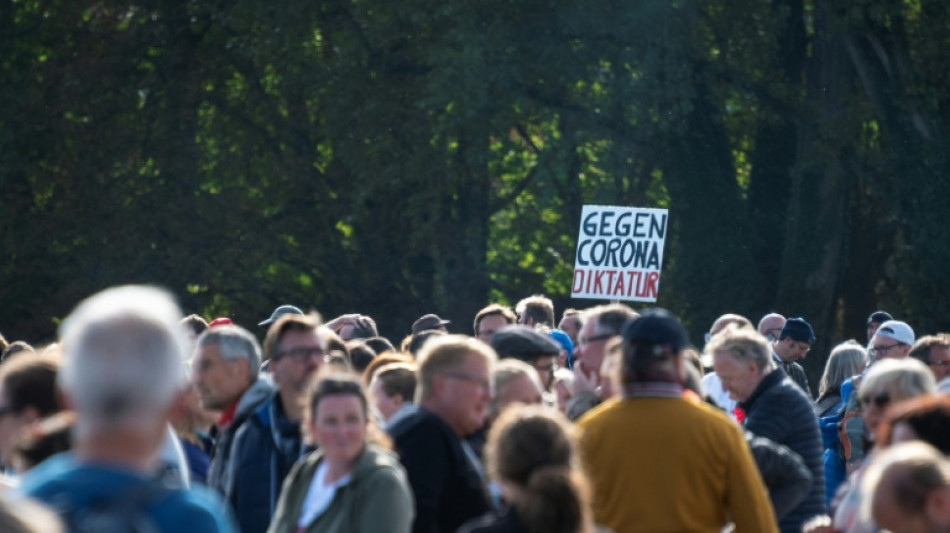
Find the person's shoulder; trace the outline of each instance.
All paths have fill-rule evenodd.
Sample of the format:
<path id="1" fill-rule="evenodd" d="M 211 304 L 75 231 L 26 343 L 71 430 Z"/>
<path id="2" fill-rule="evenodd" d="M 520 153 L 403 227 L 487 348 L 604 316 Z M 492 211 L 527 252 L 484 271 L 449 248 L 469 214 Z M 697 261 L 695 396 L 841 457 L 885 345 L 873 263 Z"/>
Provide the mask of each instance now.
<path id="1" fill-rule="evenodd" d="M 617 398 L 611 398 L 594 407 L 578 419 L 576 424 L 583 429 L 588 429 L 604 423 L 612 417 L 622 407 L 622 402 Z"/>
<path id="2" fill-rule="evenodd" d="M 174 490 L 170 494 L 155 511 L 159 518 L 169 521 L 169 529 L 177 533 L 204 532 L 218 533 L 236 531 L 230 510 L 221 499 L 219 495 L 204 487 L 195 485 L 188 490 Z"/>
<path id="3" fill-rule="evenodd" d="M 519 533 L 526 531 L 516 512 L 510 508 L 492 512 L 466 522 L 458 531 L 458 533 Z"/>
<path id="4" fill-rule="evenodd" d="M 441 435 L 447 435 L 451 434 L 451 429 L 438 416 L 423 409 L 419 409 L 415 412 L 410 414 L 389 429 L 389 434 L 397 443 L 405 439 L 428 438 L 435 438 Z"/>

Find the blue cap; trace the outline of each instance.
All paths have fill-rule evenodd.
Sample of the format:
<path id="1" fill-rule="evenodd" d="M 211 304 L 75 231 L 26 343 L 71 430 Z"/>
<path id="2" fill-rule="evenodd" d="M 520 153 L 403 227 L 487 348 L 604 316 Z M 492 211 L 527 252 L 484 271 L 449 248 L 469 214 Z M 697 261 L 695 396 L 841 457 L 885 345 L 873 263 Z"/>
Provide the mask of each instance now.
<path id="1" fill-rule="evenodd" d="M 292 305 L 281 305 L 273 311 L 272 315 L 267 319 L 259 323 L 258 325 L 264 327 L 268 326 L 285 314 L 291 314 L 304 315 L 303 311 L 297 307 Z"/>

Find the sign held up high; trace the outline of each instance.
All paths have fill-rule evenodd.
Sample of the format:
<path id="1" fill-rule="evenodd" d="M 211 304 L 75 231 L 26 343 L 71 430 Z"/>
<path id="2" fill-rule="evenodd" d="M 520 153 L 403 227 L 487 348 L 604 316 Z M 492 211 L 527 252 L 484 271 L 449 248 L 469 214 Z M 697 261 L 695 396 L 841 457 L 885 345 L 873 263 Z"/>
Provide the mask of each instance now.
<path id="1" fill-rule="evenodd" d="M 668 229 L 668 210 L 664 209 L 585 205 L 582 212 L 571 294 L 572 298 L 584 298 L 655 302 L 658 293 L 665 239 Z"/>

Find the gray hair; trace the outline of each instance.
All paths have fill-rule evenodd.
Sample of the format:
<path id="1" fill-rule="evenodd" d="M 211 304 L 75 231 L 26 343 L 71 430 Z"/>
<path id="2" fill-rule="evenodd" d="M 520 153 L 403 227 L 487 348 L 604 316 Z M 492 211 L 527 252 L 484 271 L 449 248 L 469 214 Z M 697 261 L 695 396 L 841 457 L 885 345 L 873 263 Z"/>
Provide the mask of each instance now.
<path id="1" fill-rule="evenodd" d="M 921 361 L 911 358 L 904 359 L 882 359 L 874 363 L 865 375 L 860 385 L 860 394 L 864 396 L 870 393 L 875 393 L 885 391 L 889 393 L 892 401 L 897 401 L 935 393 L 937 388 L 933 373 Z"/>
<path id="2" fill-rule="evenodd" d="M 260 344 L 255 336 L 242 327 L 233 324 L 212 327 L 201 334 L 195 342 L 198 349 L 208 345 L 217 345 L 220 357 L 227 360 L 245 359 L 249 362 L 250 379 L 252 383 L 257 379 L 261 365 L 262 357 L 262 352 Z"/>
<path id="3" fill-rule="evenodd" d="M 64 321 L 60 329 L 63 351 L 63 364 L 59 377 L 61 387 L 70 397 L 77 413 L 76 431 L 107 431 L 118 427 L 147 426 L 163 419 L 177 392 L 184 382 L 183 362 L 189 342 L 178 324 L 183 316 L 169 293 L 156 288 L 143 286 L 122 286 L 103 291 L 83 301 Z"/>
<path id="4" fill-rule="evenodd" d="M 832 349 L 819 384 L 819 398 L 827 394 L 838 392 L 843 382 L 859 373 L 866 361 L 866 348 L 852 339 L 839 344 Z"/>
<path id="5" fill-rule="evenodd" d="M 738 327 L 734 322 L 712 337 L 705 347 L 706 356 L 712 357 L 719 353 L 726 353 L 739 362 L 752 361 L 760 371 L 772 367 L 771 352 L 767 339 L 755 330 L 747 327 Z"/>

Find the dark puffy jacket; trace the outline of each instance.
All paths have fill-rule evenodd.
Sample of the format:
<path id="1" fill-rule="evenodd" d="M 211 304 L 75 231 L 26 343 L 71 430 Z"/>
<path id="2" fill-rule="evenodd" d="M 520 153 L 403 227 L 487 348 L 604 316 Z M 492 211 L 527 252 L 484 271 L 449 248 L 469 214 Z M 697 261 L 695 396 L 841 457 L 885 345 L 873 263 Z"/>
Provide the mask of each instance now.
<path id="1" fill-rule="evenodd" d="M 800 457 L 786 447 L 778 444 L 767 438 L 757 436 L 746 430 L 744 435 L 769 494 L 777 520 L 780 520 L 806 498 L 812 485 L 812 475 Z"/>
<path id="2" fill-rule="evenodd" d="M 804 522 L 812 517 L 826 513 L 822 456 L 822 446 L 817 417 L 814 413 L 812 403 L 798 385 L 789 378 L 782 369 L 778 367 L 765 377 L 748 399 L 739 405 L 747 413 L 743 426 L 757 436 L 767 438 L 786 447 L 800 457 L 811 473 L 812 483 L 806 498 L 779 521 L 782 533 L 799 533 Z"/>
<path id="3" fill-rule="evenodd" d="M 252 410 L 242 412 L 234 421 L 222 437 L 230 434 L 227 474 L 223 481 L 218 481 L 216 488 L 222 491 L 231 505 L 242 533 L 265 533 L 275 512 L 283 481 L 295 462 L 307 451 L 302 447 L 299 423 L 289 421 L 284 415 L 278 392 L 274 391 L 261 402 L 255 404 Z"/>

